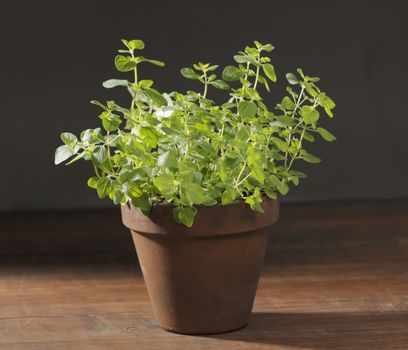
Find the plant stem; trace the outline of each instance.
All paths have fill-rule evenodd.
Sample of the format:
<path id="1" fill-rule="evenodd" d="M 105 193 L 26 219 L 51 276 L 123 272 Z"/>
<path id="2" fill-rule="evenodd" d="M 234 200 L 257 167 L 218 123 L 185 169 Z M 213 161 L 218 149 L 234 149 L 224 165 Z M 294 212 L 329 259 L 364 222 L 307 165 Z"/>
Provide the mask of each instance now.
<path id="1" fill-rule="evenodd" d="M 302 147 L 302 142 L 304 138 L 304 135 L 306 131 L 307 127 L 306 123 L 303 127 L 296 153 L 295 153 L 293 158 L 291 160 L 287 169 L 287 170 L 291 170 L 290 169 L 294 161 L 299 153 L 299 152 Z M 313 107 L 316 107 L 318 103 L 317 99 L 315 99 L 313 105 Z"/>
<path id="2" fill-rule="evenodd" d="M 138 80 L 137 65 L 136 63 L 134 70 L 133 68 L 134 74 L 134 84 L 137 84 Z M 135 105 L 136 93 L 136 88 L 132 97 L 131 111 L 133 109 Z M 135 58 L 134 55 L 133 51 L 130 51 L 130 53 L 133 60 Z"/>
<path id="3" fill-rule="evenodd" d="M 134 69 L 134 82 L 137 83 L 138 81 L 137 64 Z"/>
<path id="4" fill-rule="evenodd" d="M 270 139 L 270 135 L 267 135 L 266 138 L 266 142 L 264 150 L 264 154 L 266 158 L 267 155 L 267 151 L 269 151 Z"/>
<path id="5" fill-rule="evenodd" d="M 247 162 L 245 161 L 241 170 L 236 180 L 235 181 L 236 185 L 234 186 L 237 187 L 241 177 L 245 168 L 246 168 L 246 164 Z"/>
<path id="6" fill-rule="evenodd" d="M 258 65 L 256 71 L 256 76 L 253 89 L 256 90 L 256 89 L 258 82 L 260 67 L 260 65 Z M 260 54 L 258 51 L 258 55 L 257 60 L 258 64 L 260 64 Z"/>
<path id="7" fill-rule="evenodd" d="M 238 187 L 252 174 L 251 173 L 247 174 L 237 185 L 236 183 L 236 187 Z"/>
<path id="8" fill-rule="evenodd" d="M 302 142 L 307 128 L 306 124 L 305 124 L 302 131 L 297 150 L 294 156 L 291 160 L 290 162 L 287 170 L 289 170 L 291 167 L 299 152 L 302 146 Z M 316 107 L 318 104 L 318 100 L 315 98 L 313 102 L 313 107 Z M 303 88 L 302 91 L 303 93 Z"/>
<path id="9" fill-rule="evenodd" d="M 306 125 L 304 125 L 299 142 L 298 147 L 296 152 L 291 160 L 287 169 L 289 171 L 300 150 L 302 146 L 302 143 L 306 129 Z"/>
<path id="10" fill-rule="evenodd" d="M 219 136 L 220 136 L 220 140 L 221 148 L 220 146 L 221 152 L 221 158 L 224 159 L 224 150 L 223 137 L 225 125 L 224 119 L 224 115 L 223 114 L 222 121 L 222 126 Z"/>
<path id="11" fill-rule="evenodd" d="M 98 178 L 100 178 L 100 175 L 98 170 L 95 164 L 93 163 L 94 170 L 96 175 L 97 175 Z"/>
<path id="12" fill-rule="evenodd" d="M 109 165 L 111 170 L 114 171 L 111 159 L 110 145 L 108 143 L 106 144 L 107 148 L 107 153 Z M 108 137 L 110 133 L 109 134 L 109 130 L 107 133 Z"/>
<path id="13" fill-rule="evenodd" d="M 292 118 L 294 118 L 297 110 L 301 103 L 300 101 L 305 89 L 303 85 L 297 101 L 292 114 Z M 290 131 L 289 136 L 288 134 L 287 145 L 287 146 L 289 150 L 291 139 L 292 134 Z M 289 153 L 288 149 L 285 153 L 285 157 L 284 164 L 285 168 L 287 166 L 288 156 L 288 151 Z M 292 128 L 290 126 L 289 129 L 291 132 Z M 296 125 L 295 130 L 297 127 Z M 302 102 L 303 104 L 303 101 Z"/>
<path id="14" fill-rule="evenodd" d="M 249 70 L 250 64 L 251 63 L 247 62 L 246 69 L 246 73 L 244 77 L 244 80 L 247 80 L 249 74 Z"/>
<path id="15" fill-rule="evenodd" d="M 204 72 L 204 87 L 203 98 L 205 99 L 207 94 L 208 86 L 207 75 L 205 71 Z"/>
<path id="16" fill-rule="evenodd" d="M 188 113 L 185 109 L 184 114 L 184 132 L 186 147 L 185 151 L 184 158 L 187 158 L 189 150 L 189 138 L 188 123 L 187 125 L 188 119 Z"/>

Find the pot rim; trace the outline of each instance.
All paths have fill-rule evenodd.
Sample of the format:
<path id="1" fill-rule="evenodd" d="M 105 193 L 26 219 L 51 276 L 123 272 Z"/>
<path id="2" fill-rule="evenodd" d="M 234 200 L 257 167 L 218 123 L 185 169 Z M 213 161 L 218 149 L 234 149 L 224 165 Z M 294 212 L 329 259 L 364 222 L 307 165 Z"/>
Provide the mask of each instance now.
<path id="1" fill-rule="evenodd" d="M 265 213 L 256 212 L 251 209 L 248 204 L 241 200 L 225 205 L 218 203 L 212 206 L 196 205 L 197 212 L 193 226 L 189 228 L 175 221 L 172 214 L 174 206 L 170 203 L 157 203 L 152 206 L 149 216 L 142 214 L 139 208 L 135 208 L 132 204 L 128 203 L 121 206 L 122 220 L 124 225 L 133 231 L 145 234 L 165 234 L 171 236 L 183 236 L 187 234 L 190 236 L 210 236 L 242 233 L 259 230 L 269 227 L 277 221 L 279 214 L 279 199 L 273 200 L 265 197 L 261 205 Z"/>

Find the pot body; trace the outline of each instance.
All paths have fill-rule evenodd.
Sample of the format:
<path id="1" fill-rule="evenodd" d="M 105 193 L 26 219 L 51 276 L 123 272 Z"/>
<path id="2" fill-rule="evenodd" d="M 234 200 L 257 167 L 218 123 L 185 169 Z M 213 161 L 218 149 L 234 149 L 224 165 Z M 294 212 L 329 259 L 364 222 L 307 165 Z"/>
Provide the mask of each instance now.
<path id="1" fill-rule="evenodd" d="M 174 332 L 188 334 L 210 334 L 226 332 L 243 327 L 248 323 L 255 295 L 266 248 L 268 228 L 278 219 L 279 201 L 265 200 L 263 204 L 265 214 L 253 212 L 245 203 L 239 202 L 224 206 L 204 207 L 199 208 L 193 228 L 188 228 L 175 222 L 172 216 L 172 207 L 168 205 L 155 205 L 149 217 L 144 216 L 138 209 L 128 205 L 122 206 L 122 216 L 124 224 L 131 230 L 143 275 L 158 323 L 161 327 Z"/>

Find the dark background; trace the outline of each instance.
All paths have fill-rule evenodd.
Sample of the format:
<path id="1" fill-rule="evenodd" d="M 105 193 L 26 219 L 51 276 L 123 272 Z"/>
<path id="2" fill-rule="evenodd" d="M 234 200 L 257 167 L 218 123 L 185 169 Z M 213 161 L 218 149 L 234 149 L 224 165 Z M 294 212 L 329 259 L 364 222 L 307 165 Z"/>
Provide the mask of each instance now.
<path id="1" fill-rule="evenodd" d="M 302 167 L 311 176 L 286 197 L 292 200 L 404 197 L 408 195 L 408 138 L 407 88 L 408 40 L 407 1 L 128 1 L 54 1 L 2 2 L 0 27 L 1 51 L 1 133 L 0 210 L 90 207 L 110 205 L 108 201 L 100 201 L 94 191 L 86 187 L 86 180 L 92 172 L 88 163 L 78 163 L 69 167 L 53 165 L 54 149 L 60 144 L 59 135 L 64 130 L 78 134 L 81 130 L 99 125 L 98 110 L 87 102 L 92 99 L 111 99 L 122 101 L 128 98 L 122 91 L 105 90 L 100 83 L 106 79 L 124 76 L 114 70 L 113 59 L 122 38 L 140 38 L 146 42 L 145 56 L 166 61 L 166 68 L 146 67 L 141 73 L 143 78 L 152 78 L 161 91 L 184 90 L 194 85 L 179 75 L 179 69 L 200 60 L 223 65 L 231 63 L 233 54 L 255 40 L 276 45 L 271 57 L 281 83 L 285 73 L 301 66 L 308 74 L 321 76 L 321 86 L 337 103 L 334 120 L 328 120 L 325 124 L 339 139 L 334 143 L 318 142 L 309 149 L 324 159 L 321 164 Z M 271 98 L 280 99 L 284 92 L 283 85 L 276 84 Z"/>

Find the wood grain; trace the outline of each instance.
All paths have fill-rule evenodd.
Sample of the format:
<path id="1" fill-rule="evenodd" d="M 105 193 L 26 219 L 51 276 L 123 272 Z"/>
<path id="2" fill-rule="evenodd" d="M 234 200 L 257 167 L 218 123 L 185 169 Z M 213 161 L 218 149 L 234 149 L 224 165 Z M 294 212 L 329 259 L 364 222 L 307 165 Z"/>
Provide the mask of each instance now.
<path id="1" fill-rule="evenodd" d="M 129 234 L 121 225 L 118 210 L 100 210 L 61 212 L 7 213 L 0 214 L 0 350 L 189 349 L 371 349 L 408 349 L 408 200 L 389 201 L 285 204 L 281 208 L 281 219 L 271 232 L 266 259 L 250 324 L 241 331 L 213 336 L 183 336 L 169 333 L 160 329 L 156 325 Z"/>

